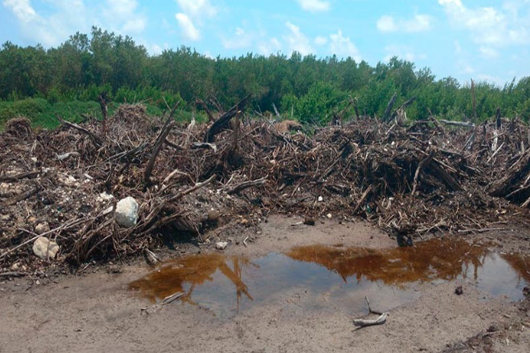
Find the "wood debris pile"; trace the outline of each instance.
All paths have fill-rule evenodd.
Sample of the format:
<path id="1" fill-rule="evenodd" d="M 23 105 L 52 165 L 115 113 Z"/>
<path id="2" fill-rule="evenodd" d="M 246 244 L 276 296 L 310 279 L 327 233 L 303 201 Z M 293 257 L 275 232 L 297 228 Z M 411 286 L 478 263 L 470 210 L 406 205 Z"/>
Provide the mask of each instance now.
<path id="1" fill-rule="evenodd" d="M 210 229 L 226 224 L 252 225 L 270 213 L 286 213 L 315 218 L 333 218 L 341 220 L 364 217 L 390 233 L 416 236 L 432 232 L 468 233 L 503 228 L 516 219 L 523 222 L 530 199 L 530 148 L 527 126 L 519 121 L 499 119 L 492 123 L 466 127 L 447 126 L 434 119 L 405 124 L 393 119 L 389 123 L 373 119 L 355 119 L 344 125 L 317 129 L 314 134 L 288 133 L 269 121 L 247 117 L 243 112 L 245 100 L 205 125 L 175 123 L 176 107 L 164 117 L 149 117 L 142 105 L 121 105 L 113 116 L 104 121 L 88 120 L 78 125 L 64 121 L 58 130 L 34 132 L 20 118 L 0 135 L 0 262 L 7 266 L 21 259 L 36 260 L 31 254 L 31 241 L 40 235 L 49 237 L 60 245 L 59 259 L 75 265 L 93 259 L 108 259 L 139 253 L 170 238 L 200 237 Z M 119 227 L 114 218 L 115 202 L 128 196 L 135 198 L 140 206 L 138 223 L 132 228 Z M 44 231 L 35 231 L 39 224 Z"/>

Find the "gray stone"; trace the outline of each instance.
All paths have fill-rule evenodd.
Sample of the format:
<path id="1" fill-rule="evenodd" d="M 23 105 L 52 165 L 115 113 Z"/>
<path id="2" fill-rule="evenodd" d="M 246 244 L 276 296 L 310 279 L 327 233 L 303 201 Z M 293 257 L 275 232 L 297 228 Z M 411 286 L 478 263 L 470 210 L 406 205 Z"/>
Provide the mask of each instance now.
<path id="1" fill-rule="evenodd" d="M 35 240 L 33 247 L 33 251 L 35 255 L 44 260 L 53 259 L 56 255 L 60 248 L 56 242 L 52 241 L 45 237 L 40 237 Z"/>
<path id="2" fill-rule="evenodd" d="M 43 234 L 44 233 L 49 231 L 50 229 L 49 224 L 46 222 L 42 223 L 39 223 L 35 228 L 35 233 L 39 235 Z"/>
<path id="3" fill-rule="evenodd" d="M 122 226 L 127 228 L 135 226 L 137 222 L 138 218 L 138 203 L 134 198 L 129 196 L 121 200 L 117 203 L 115 214 L 115 218 L 118 224 Z"/>

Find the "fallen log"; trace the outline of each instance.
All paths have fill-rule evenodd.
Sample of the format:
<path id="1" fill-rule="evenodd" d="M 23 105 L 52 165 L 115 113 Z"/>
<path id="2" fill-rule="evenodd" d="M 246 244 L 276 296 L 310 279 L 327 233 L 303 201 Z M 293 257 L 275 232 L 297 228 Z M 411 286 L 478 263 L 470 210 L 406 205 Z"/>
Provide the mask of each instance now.
<path id="1" fill-rule="evenodd" d="M 475 126 L 475 124 L 470 122 L 452 121 L 441 119 L 439 121 L 444 124 L 446 125 L 457 126 L 461 127 L 474 128 Z"/>

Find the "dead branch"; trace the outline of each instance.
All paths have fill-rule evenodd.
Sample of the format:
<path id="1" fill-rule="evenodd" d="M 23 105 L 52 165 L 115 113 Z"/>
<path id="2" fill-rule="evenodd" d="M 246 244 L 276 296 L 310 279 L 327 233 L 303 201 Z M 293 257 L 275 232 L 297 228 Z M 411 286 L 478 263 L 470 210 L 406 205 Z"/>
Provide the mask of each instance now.
<path id="1" fill-rule="evenodd" d="M 241 191 L 250 187 L 262 185 L 267 181 L 268 176 L 265 176 L 265 177 L 254 180 L 242 182 L 234 186 L 227 190 L 226 189 L 227 194 L 233 194 L 241 192 Z"/>
<path id="2" fill-rule="evenodd" d="M 71 127 L 89 136 L 90 139 L 95 146 L 97 148 L 101 147 L 103 143 L 102 143 L 101 139 L 92 132 L 74 123 L 69 122 L 64 120 L 58 115 L 56 115 L 57 118 L 61 124 Z"/>
<path id="3" fill-rule="evenodd" d="M 397 97 L 397 93 L 394 93 L 390 99 L 388 103 L 384 113 L 381 120 L 384 122 L 388 122 L 391 118 L 391 116 L 392 108 L 394 104 Z"/>
<path id="4" fill-rule="evenodd" d="M 216 120 L 208 130 L 205 135 L 204 142 L 208 142 L 210 143 L 214 142 L 215 136 L 221 131 L 228 126 L 228 124 L 232 118 L 236 116 L 238 111 L 242 110 L 251 98 L 250 93 L 227 112 L 223 114 L 220 118 Z"/>

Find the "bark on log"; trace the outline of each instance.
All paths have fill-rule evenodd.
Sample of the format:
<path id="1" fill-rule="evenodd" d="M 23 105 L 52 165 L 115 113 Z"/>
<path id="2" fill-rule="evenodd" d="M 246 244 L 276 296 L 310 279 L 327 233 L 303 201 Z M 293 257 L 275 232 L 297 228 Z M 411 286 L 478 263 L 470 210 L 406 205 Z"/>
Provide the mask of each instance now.
<path id="1" fill-rule="evenodd" d="M 231 119 L 236 116 L 239 110 L 243 109 L 250 99 L 251 95 L 249 94 L 239 102 L 227 112 L 222 115 L 218 120 L 214 122 L 212 126 L 208 129 L 203 142 L 207 142 L 211 143 L 215 141 L 215 136 L 225 128 L 227 127 Z"/>

